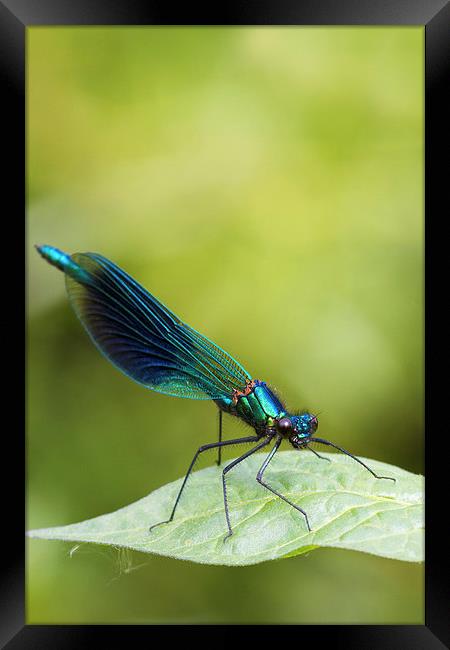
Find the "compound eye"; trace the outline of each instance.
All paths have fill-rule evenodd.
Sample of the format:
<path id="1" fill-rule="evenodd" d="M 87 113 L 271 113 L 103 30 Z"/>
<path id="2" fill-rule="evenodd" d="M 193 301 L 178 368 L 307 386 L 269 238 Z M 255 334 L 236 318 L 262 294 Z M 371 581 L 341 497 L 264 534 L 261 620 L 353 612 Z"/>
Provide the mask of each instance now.
<path id="1" fill-rule="evenodd" d="M 313 433 L 317 430 L 318 426 L 318 421 L 316 416 L 315 416 L 311 418 L 310 423 L 311 429 Z"/>
<path id="2" fill-rule="evenodd" d="M 292 430 L 292 422 L 290 418 L 288 417 L 282 417 L 278 422 L 278 428 L 281 433 L 286 433 Z"/>

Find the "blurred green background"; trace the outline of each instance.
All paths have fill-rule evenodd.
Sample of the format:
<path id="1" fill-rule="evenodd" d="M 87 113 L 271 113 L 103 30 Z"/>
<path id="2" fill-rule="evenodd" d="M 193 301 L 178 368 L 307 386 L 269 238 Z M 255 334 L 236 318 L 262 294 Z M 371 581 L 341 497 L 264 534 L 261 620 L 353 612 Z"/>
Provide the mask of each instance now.
<path id="1" fill-rule="evenodd" d="M 39 259 L 32 245 L 46 242 L 68 251 L 96 251 L 114 260 L 186 321 L 233 354 L 255 376 L 271 383 L 291 407 L 320 411 L 320 433 L 355 453 L 423 473 L 423 28 L 38 28 L 27 29 L 28 383 L 27 438 L 27 528 L 73 523 L 123 507 L 184 474 L 196 447 L 217 437 L 217 414 L 213 403 L 178 399 L 147 391 L 119 373 L 96 351 L 68 305 L 62 275 Z M 27 623 L 423 623 L 423 567 L 341 550 L 318 550 L 309 555 L 243 568 L 214 567 L 86 545 L 75 549 L 63 543 L 29 539 L 27 562 Z M 225 437 L 242 436 L 244 426 L 225 417 Z M 214 462 L 211 454 L 198 467 Z"/>

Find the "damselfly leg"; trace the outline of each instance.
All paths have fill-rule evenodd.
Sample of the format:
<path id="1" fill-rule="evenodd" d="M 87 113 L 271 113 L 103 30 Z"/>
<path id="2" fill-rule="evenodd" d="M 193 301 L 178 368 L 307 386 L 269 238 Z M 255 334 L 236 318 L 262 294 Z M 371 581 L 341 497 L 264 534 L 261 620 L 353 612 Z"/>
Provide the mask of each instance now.
<path id="1" fill-rule="evenodd" d="M 221 443 L 222 441 L 222 410 L 219 409 L 219 433 L 218 442 Z M 220 466 L 221 464 L 221 446 L 218 447 L 218 452 L 217 465 Z"/>
<path id="2" fill-rule="evenodd" d="M 277 440 L 273 448 L 268 455 L 258 472 L 256 479 L 260 484 L 280 498 L 286 502 L 298 511 L 305 517 L 306 523 L 309 531 L 311 531 L 311 526 L 310 528 L 308 517 L 305 511 L 297 505 L 292 502 L 280 493 L 266 483 L 262 479 L 263 475 L 268 466 L 279 447 L 282 441 L 281 435 Z"/>
<path id="3" fill-rule="evenodd" d="M 180 489 L 177 496 L 169 519 L 157 523 L 149 527 L 149 532 L 159 525 L 172 522 L 175 512 L 188 478 L 196 462 L 199 455 L 205 451 L 218 447 L 228 446 L 228 445 L 249 443 L 258 441 L 260 437 L 255 435 L 243 438 L 234 439 L 226 441 L 206 444 L 199 447 L 190 464 Z"/>
<path id="4" fill-rule="evenodd" d="M 310 439 L 310 442 L 316 442 L 330 446 L 335 448 L 351 458 L 360 464 L 370 472 L 375 478 L 380 479 L 392 480 L 392 481 L 396 482 L 396 479 L 393 477 L 380 476 L 378 475 L 362 461 L 343 448 L 325 439 L 315 437 Z"/>
<path id="5" fill-rule="evenodd" d="M 270 436 L 261 441 L 257 446 L 247 452 L 237 459 L 233 461 L 228 465 L 224 469 L 222 473 L 223 493 L 226 518 L 229 533 L 225 536 L 224 541 L 226 541 L 233 533 L 231 526 L 227 498 L 226 481 L 225 477 L 228 472 L 238 464 L 242 461 L 268 444 L 269 444 L 273 437 L 274 436 Z M 260 440 L 259 436 L 255 440 Z"/>
<path id="6" fill-rule="evenodd" d="M 307 449 L 313 453 L 320 459 L 327 460 L 325 461 L 331 462 L 331 459 L 325 457 L 321 455 L 313 449 L 311 447 L 307 446 Z"/>

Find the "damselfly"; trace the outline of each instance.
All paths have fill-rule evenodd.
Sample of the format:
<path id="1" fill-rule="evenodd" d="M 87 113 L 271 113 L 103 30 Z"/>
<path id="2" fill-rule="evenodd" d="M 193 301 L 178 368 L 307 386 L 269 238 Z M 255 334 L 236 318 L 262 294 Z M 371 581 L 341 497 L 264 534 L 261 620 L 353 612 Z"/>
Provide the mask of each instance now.
<path id="1" fill-rule="evenodd" d="M 309 449 L 322 458 L 309 444 L 318 443 L 333 447 L 357 461 L 378 479 L 396 480 L 390 477 L 379 476 L 363 462 L 338 445 L 314 435 L 318 427 L 318 417 L 307 411 L 289 413 L 277 394 L 264 382 L 254 378 L 233 358 L 213 342 L 183 322 L 152 295 L 116 265 L 97 253 L 78 253 L 69 255 L 51 246 L 37 246 L 38 252 L 50 263 L 65 273 L 67 293 L 74 310 L 96 346 L 114 365 L 136 382 L 152 390 L 177 397 L 214 400 L 219 409 L 219 441 L 200 446 L 190 464 L 168 519 L 150 526 L 150 530 L 173 519 L 188 478 L 200 454 L 214 448 L 218 449 L 217 465 L 221 465 L 221 449 L 226 446 L 247 443 L 255 443 L 254 447 L 224 467 L 222 474 L 223 499 L 228 532 L 225 539 L 232 535 L 227 496 L 226 476 L 230 470 L 254 453 L 273 445 L 255 477 L 259 483 L 298 511 L 304 516 L 307 527 L 311 530 L 307 514 L 303 509 L 269 485 L 263 478 L 266 470 L 284 439 L 296 449 Z M 222 440 L 222 413 L 227 413 L 240 419 L 255 430 L 253 435 L 230 440 Z"/>

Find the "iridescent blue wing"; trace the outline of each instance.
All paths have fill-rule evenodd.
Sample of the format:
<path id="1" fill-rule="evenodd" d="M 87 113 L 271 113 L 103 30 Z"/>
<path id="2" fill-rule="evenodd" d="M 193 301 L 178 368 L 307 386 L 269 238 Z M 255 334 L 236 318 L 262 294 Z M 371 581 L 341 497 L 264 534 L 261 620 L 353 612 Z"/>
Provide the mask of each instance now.
<path id="1" fill-rule="evenodd" d="M 242 390 L 250 376 L 241 365 L 211 341 L 181 321 L 161 303 L 115 264 L 100 255 L 92 253 L 78 253 L 68 257 L 83 271 L 66 274 L 66 287 L 73 308 L 95 344 L 106 357 L 123 372 L 137 382 L 153 390 L 175 396 L 197 399 L 216 399 L 232 395 L 233 389 Z"/>

